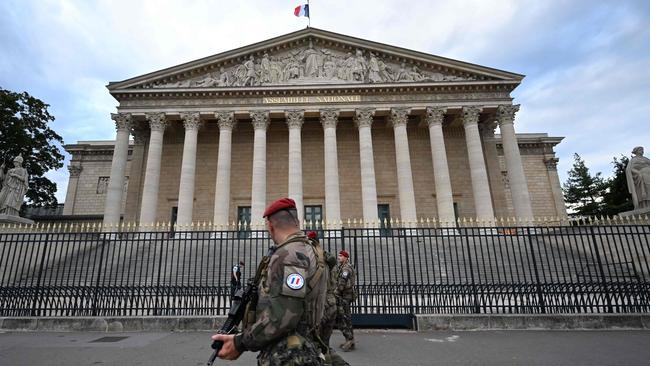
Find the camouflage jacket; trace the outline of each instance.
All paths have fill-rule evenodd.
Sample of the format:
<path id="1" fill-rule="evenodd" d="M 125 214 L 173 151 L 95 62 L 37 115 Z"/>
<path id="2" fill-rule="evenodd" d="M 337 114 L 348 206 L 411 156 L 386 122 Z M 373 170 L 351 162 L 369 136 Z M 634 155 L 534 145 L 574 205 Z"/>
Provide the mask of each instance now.
<path id="1" fill-rule="evenodd" d="M 309 336 L 308 331 L 316 326 L 313 319 L 320 319 L 323 310 L 316 307 L 318 301 L 322 305 L 325 301 L 327 281 L 326 275 L 317 279 L 318 259 L 316 253 L 303 232 L 299 231 L 287 238 L 283 243 L 279 244 L 270 259 L 266 273 L 258 285 L 259 295 L 254 323 L 235 336 L 235 346 L 240 351 L 256 351 L 268 348 L 292 334 L 299 334 L 303 336 Z M 315 311 L 321 314 L 311 314 Z"/>
<path id="2" fill-rule="evenodd" d="M 354 287 L 356 282 L 356 273 L 353 266 L 348 262 L 347 263 L 338 265 L 336 273 L 337 277 L 337 281 L 336 294 L 344 299 L 351 300 L 355 300 L 355 291 Z"/>

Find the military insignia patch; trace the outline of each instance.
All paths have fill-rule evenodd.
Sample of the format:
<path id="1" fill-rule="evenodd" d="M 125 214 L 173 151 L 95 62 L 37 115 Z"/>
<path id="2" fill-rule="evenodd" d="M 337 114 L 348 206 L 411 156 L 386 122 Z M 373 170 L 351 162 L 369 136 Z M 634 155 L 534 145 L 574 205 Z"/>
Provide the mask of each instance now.
<path id="1" fill-rule="evenodd" d="M 293 290 L 297 290 L 301 289 L 304 285 L 304 280 L 303 276 L 297 273 L 293 273 L 289 275 L 288 274 L 286 281 L 287 286 Z"/>

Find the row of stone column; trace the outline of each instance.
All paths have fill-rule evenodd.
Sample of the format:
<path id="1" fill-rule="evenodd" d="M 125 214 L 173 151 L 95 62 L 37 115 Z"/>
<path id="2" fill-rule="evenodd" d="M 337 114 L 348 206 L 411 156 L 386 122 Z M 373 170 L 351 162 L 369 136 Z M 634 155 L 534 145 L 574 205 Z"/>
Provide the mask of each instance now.
<path id="1" fill-rule="evenodd" d="M 464 107 L 463 116 L 473 193 L 477 219 L 493 220 L 494 214 L 478 124 L 481 107 Z M 496 116 L 501 130 L 504 152 L 516 216 L 524 218 L 532 218 L 531 204 L 513 124 L 518 106 L 499 106 Z M 455 221 L 452 191 L 442 126 L 446 108 L 426 108 L 426 121 L 429 127 L 438 216 L 441 222 Z M 417 219 L 407 131 L 409 108 L 392 108 L 389 120 L 394 130 L 396 165 L 401 221 L 413 222 Z M 362 194 L 363 219 L 367 223 L 378 223 L 376 183 L 371 128 L 375 111 L 372 107 L 355 109 L 354 121 L 358 128 Z M 156 216 L 164 130 L 167 124 L 165 113 L 146 113 L 151 132 L 147 159 L 139 222 L 143 224 L 154 223 Z M 335 109 L 322 109 L 319 115 L 324 132 L 325 220 L 335 225 L 341 222 L 337 142 L 336 133 L 339 111 Z M 185 133 L 178 201 L 177 224 L 186 226 L 192 222 L 197 140 L 200 123 L 199 112 L 181 113 Z M 232 131 L 236 122 L 232 111 L 214 113 L 220 127 L 215 196 L 214 221 L 215 225 L 227 225 L 229 216 L 232 143 Z M 131 114 L 112 114 L 117 130 L 116 142 L 108 188 L 104 220 L 106 225 L 119 222 L 131 122 Z M 252 111 L 251 116 L 254 132 L 254 144 L 251 198 L 251 218 L 254 223 L 259 223 L 266 204 L 266 133 L 270 120 L 268 111 Z M 304 121 L 304 110 L 287 110 L 285 116 L 289 131 L 288 196 L 294 199 L 298 207 L 299 219 L 303 220 L 303 199 L 301 129 Z"/>

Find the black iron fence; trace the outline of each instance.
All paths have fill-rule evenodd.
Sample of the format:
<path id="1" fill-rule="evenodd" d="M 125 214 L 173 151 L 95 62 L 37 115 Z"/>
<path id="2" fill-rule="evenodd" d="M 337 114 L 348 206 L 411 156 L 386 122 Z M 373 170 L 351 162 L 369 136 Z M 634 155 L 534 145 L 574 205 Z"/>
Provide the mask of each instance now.
<path id="1" fill-rule="evenodd" d="M 491 313 L 601 313 L 650 312 L 650 225 L 588 225 L 584 226 L 436 228 L 366 229 L 319 230 L 323 247 L 331 252 L 347 249 L 357 270 L 359 296 L 352 311 L 358 316 L 417 314 Z M 0 233 L 0 316 L 119 316 L 152 315 L 225 315 L 230 305 L 230 272 L 233 264 L 245 260 L 243 278 L 249 278 L 271 242 L 264 231 L 254 231 L 242 236 L 240 231 L 197 231 L 189 233 L 147 232 L 135 233 L 73 232 L 42 232 Z"/>

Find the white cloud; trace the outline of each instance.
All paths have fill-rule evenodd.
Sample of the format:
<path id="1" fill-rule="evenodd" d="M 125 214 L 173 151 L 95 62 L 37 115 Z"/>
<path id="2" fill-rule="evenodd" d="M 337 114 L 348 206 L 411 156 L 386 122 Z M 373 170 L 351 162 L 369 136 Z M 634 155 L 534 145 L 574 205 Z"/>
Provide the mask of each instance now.
<path id="1" fill-rule="evenodd" d="M 561 160 L 559 168 L 562 178 L 572 163 L 572 153 L 579 152 L 592 170 L 610 174 L 610 159 L 650 140 L 650 129 L 643 127 L 649 113 L 650 78 L 646 68 L 650 63 L 650 28 L 647 21 L 650 9 L 644 1 L 598 2 L 583 0 L 534 1 L 530 0 L 462 0 L 451 2 L 374 0 L 370 1 L 311 1 L 312 25 L 317 28 L 528 75 L 513 94 L 522 107 L 517 118 L 517 130 L 523 132 L 543 132 L 567 137 L 556 149 Z M 294 18 L 292 10 L 299 2 L 286 0 L 237 2 L 212 0 L 179 1 L 165 0 L 98 0 L 90 2 L 82 0 L 9 0 L 0 3 L 0 86 L 14 90 L 25 90 L 48 103 L 57 119 L 54 126 L 68 144 L 82 139 L 114 139 L 114 128 L 109 114 L 115 111 L 116 102 L 105 89 L 106 84 L 250 44 L 301 29 L 307 24 L 306 18 Z M 58 198 L 63 201 L 66 184 L 67 169 L 52 174 L 59 186 Z"/>

